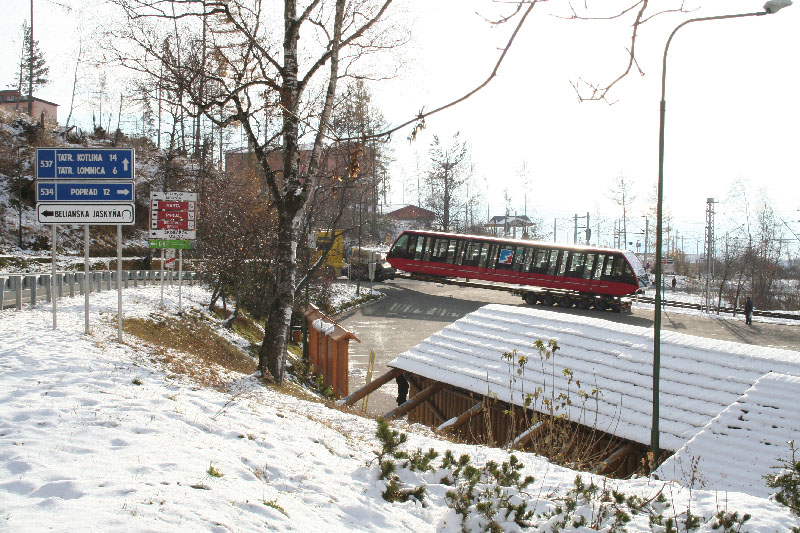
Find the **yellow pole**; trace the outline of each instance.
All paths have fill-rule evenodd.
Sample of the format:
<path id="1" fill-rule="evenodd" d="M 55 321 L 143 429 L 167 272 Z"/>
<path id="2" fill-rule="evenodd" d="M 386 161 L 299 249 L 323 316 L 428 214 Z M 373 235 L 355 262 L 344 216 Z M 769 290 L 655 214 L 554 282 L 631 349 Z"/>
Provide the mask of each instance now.
<path id="1" fill-rule="evenodd" d="M 375 353 L 372 349 L 370 352 L 367 372 L 366 381 L 367 385 L 371 383 L 374 367 Z M 362 401 L 362 405 L 361 410 L 362 414 L 365 414 L 367 409 L 369 395 L 366 395 Z"/>

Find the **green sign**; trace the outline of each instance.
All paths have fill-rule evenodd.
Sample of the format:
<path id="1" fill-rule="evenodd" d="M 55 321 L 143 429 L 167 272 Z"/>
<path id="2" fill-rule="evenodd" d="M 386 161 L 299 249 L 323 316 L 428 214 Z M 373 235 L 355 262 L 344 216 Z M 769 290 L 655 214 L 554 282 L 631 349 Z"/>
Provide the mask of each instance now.
<path id="1" fill-rule="evenodd" d="M 149 248 L 156 248 L 179 249 L 194 249 L 193 241 L 189 240 L 179 240 L 157 239 L 149 239 Z"/>

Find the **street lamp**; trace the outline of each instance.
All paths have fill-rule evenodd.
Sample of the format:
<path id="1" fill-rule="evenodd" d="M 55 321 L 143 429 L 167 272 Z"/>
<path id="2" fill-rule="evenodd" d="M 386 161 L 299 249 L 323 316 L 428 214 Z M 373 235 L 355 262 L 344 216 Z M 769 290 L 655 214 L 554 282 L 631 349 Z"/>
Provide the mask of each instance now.
<path id="1" fill-rule="evenodd" d="M 653 399 L 651 441 L 651 468 L 655 468 L 658 463 L 659 446 L 659 390 L 660 368 L 660 340 L 662 293 L 662 231 L 663 209 L 663 179 L 664 157 L 665 91 L 666 67 L 667 53 L 671 42 L 676 32 L 685 25 L 694 22 L 728 19 L 772 14 L 792 4 L 792 0 L 769 0 L 764 6 L 764 11 L 750 13 L 704 17 L 689 19 L 678 25 L 671 33 L 666 44 L 663 57 L 660 110 L 659 145 L 659 169 L 657 191 L 657 217 L 655 263 L 655 280 L 656 292 L 654 318 L 653 379 Z"/>

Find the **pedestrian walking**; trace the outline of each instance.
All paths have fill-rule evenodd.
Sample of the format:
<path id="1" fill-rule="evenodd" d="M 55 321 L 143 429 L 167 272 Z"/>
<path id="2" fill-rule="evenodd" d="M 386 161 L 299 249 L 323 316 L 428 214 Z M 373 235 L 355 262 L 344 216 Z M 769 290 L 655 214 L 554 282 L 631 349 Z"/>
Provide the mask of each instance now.
<path id="1" fill-rule="evenodd" d="M 409 383 L 407 379 L 404 374 L 400 374 L 395 378 L 398 388 L 398 395 L 396 400 L 398 407 L 407 401 L 407 397 L 409 390 Z"/>
<path id="2" fill-rule="evenodd" d="M 746 321 L 746 325 L 752 325 L 753 304 L 749 295 L 746 299 L 745 308 L 744 306 Z"/>
<path id="3" fill-rule="evenodd" d="M 674 291 L 676 287 L 677 282 L 675 277 L 673 277 L 671 282 L 672 290 Z"/>

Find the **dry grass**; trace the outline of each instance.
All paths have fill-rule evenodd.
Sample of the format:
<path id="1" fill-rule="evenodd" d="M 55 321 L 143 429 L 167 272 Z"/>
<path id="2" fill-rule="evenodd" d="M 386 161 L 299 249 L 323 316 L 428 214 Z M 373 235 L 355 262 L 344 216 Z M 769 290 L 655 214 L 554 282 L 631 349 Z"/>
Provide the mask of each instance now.
<path id="1" fill-rule="evenodd" d="M 223 370 L 252 375 L 257 369 L 257 363 L 254 358 L 243 352 L 214 331 L 211 320 L 198 312 L 191 311 L 180 317 L 151 315 L 151 319 L 129 318 L 123 320 L 123 327 L 126 332 L 137 337 L 154 348 L 149 357 L 155 363 L 161 364 L 171 373 L 188 376 L 200 384 L 222 389 L 226 381 Z"/>

